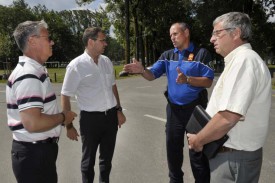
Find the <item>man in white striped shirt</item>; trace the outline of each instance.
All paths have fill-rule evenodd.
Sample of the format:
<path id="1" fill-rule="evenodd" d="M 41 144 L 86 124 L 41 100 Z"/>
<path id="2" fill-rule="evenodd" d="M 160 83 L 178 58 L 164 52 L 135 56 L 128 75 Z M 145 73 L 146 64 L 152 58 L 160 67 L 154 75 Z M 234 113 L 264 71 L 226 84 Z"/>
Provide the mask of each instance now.
<path id="1" fill-rule="evenodd" d="M 13 34 L 19 49 L 23 52 L 23 56 L 19 56 L 19 61 L 16 67 L 8 79 L 6 90 L 8 125 L 13 134 L 12 152 L 12 163 L 13 171 L 18 182 L 37 183 L 49 182 L 53 183 L 57 182 L 56 162 L 58 151 L 58 147 L 57 143 L 61 132 L 61 124 L 67 125 L 71 123 L 76 115 L 74 112 L 69 111 L 60 113 L 58 107 L 56 97 L 52 87 L 47 73 L 43 65 L 52 54 L 52 47 L 55 43 L 50 39 L 47 24 L 43 21 L 27 21 L 19 24 Z"/>

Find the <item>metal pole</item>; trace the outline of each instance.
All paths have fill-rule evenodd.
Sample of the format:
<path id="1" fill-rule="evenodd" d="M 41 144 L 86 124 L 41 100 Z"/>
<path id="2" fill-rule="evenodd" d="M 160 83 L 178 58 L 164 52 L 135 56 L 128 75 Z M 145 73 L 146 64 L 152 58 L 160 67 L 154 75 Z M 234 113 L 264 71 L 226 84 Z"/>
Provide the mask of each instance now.
<path id="1" fill-rule="evenodd" d="M 57 82 L 57 76 L 55 72 L 54 74 L 55 82 Z"/>

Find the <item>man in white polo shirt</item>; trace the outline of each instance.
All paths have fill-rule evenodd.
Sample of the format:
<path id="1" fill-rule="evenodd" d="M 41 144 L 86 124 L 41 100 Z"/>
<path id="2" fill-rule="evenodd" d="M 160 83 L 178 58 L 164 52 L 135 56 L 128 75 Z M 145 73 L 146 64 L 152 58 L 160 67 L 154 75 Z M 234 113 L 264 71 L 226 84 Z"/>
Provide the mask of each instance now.
<path id="1" fill-rule="evenodd" d="M 52 54 L 52 47 L 54 43 L 50 38 L 46 22 L 42 21 L 26 21 L 18 25 L 13 34 L 19 49 L 23 52 L 23 56 L 19 56 L 19 61 L 16 67 L 8 79 L 6 90 L 8 125 L 13 134 L 12 152 L 12 163 L 13 171 L 18 182 L 31 183 L 57 183 L 56 161 L 58 152 L 58 140 L 60 135 L 62 123 L 66 125 L 72 122 L 76 114 L 70 111 L 59 112 L 55 94 L 52 87 L 47 73 L 43 65 Z"/>
<path id="2" fill-rule="evenodd" d="M 115 79 L 114 71 L 112 63 L 108 57 L 102 55 L 107 45 L 105 32 L 101 28 L 95 27 L 85 29 L 82 40 L 85 47 L 84 53 L 72 60 L 67 67 L 61 93 L 62 106 L 64 111 L 71 111 L 70 98 L 71 97 L 75 96 L 80 110 L 80 131 L 82 143 L 82 158 L 81 165 L 82 179 L 83 183 L 93 183 L 94 177 L 94 168 L 97 149 L 99 148 L 99 171 L 100 173 L 99 182 L 109 183 L 109 177 L 112 166 L 112 159 L 115 147 L 118 126 L 120 127 L 126 120 L 121 107 Z M 78 140 L 78 133 L 72 124 L 67 127 L 67 136 L 72 140 Z"/>
<path id="3" fill-rule="evenodd" d="M 258 183 L 260 175 L 263 155 L 263 147 L 267 134 L 269 123 L 269 117 L 271 102 L 271 76 L 265 63 L 255 51 L 253 51 L 249 42 L 251 39 L 251 26 L 250 18 L 246 14 L 238 12 L 232 12 L 223 15 L 215 19 L 213 23 L 214 29 L 210 40 L 214 45 L 216 52 L 224 57 L 225 67 L 212 93 L 207 109 L 206 109 L 212 118 L 208 124 L 196 135 L 192 134 L 187 134 L 189 142 L 189 147 L 197 151 L 201 151 L 204 144 L 220 138 L 228 133 L 229 139 L 220 150 L 216 157 L 210 160 L 211 178 L 211 182 L 216 183 L 226 182 L 243 183 Z"/>

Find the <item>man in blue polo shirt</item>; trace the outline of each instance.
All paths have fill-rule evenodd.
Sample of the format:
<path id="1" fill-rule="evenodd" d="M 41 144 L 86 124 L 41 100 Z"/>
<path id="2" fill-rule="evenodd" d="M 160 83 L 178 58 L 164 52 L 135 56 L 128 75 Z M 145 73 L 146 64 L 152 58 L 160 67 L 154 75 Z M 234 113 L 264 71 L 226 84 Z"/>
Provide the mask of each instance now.
<path id="1" fill-rule="evenodd" d="M 211 61 L 211 55 L 206 49 L 196 47 L 190 40 L 190 27 L 185 23 L 182 22 L 178 23 L 174 23 L 170 29 L 170 38 L 175 48 L 164 52 L 150 70 L 143 67 L 141 63 L 135 60 L 130 64 L 124 65 L 124 71 L 131 73 L 139 73 L 146 79 L 150 81 L 160 77 L 166 72 L 167 78 L 167 90 L 165 94 L 168 102 L 166 110 L 167 114 L 166 133 L 166 141 L 168 165 L 169 171 L 170 183 L 183 183 L 183 173 L 182 169 L 185 128 L 195 106 L 199 104 L 206 108 L 207 100 L 208 102 L 206 87 L 211 87 L 214 76 L 214 73 L 212 69 L 205 65 L 206 64 Z M 198 153 L 191 150 L 189 154 L 191 166 L 196 183 L 206 183 L 210 182 L 210 172 L 208 159 L 200 152 Z"/>

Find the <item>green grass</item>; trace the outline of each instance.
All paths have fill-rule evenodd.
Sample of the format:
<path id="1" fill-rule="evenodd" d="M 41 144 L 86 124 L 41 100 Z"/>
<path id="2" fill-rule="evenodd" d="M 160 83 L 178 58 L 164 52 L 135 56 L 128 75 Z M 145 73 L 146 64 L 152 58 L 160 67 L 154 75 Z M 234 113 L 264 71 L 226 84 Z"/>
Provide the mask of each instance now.
<path id="1" fill-rule="evenodd" d="M 64 78 L 66 69 L 64 68 L 50 68 L 46 69 L 48 70 L 49 77 L 50 77 L 52 82 L 57 83 L 62 83 Z"/>
<path id="2" fill-rule="evenodd" d="M 48 72 L 51 79 L 53 83 L 62 83 L 63 81 L 66 69 L 64 68 L 48 68 Z M 114 66 L 115 73 L 116 77 L 116 79 L 120 79 L 125 78 L 137 76 L 138 75 L 130 75 L 127 77 L 119 77 L 119 73 L 123 70 L 123 65 L 118 65 L 120 66 Z M 4 70 L 0 70 L 0 75 L 3 75 L 5 73 Z M 272 87 L 272 89 L 275 89 L 275 82 L 273 82 Z M 0 83 L 6 83 L 6 80 L 0 80 Z M 275 68 L 275 65 L 269 65 L 269 67 L 274 68 Z"/>
<path id="3" fill-rule="evenodd" d="M 64 78 L 66 69 L 64 68 L 49 68 L 47 69 L 50 77 L 53 83 L 62 83 Z M 114 70 L 116 78 L 116 79 L 120 79 L 119 74 L 123 69 L 123 65 L 118 65 L 120 66 L 114 66 Z"/>
<path id="4" fill-rule="evenodd" d="M 275 65 L 268 65 L 268 68 L 275 68 Z"/>
<path id="5" fill-rule="evenodd" d="M 66 68 L 47 68 L 49 75 L 49 76 L 51 79 L 52 83 L 62 83 L 65 75 Z M 127 77 L 119 77 L 119 73 L 123 70 L 123 65 L 117 65 L 119 66 L 114 66 L 114 70 L 116 78 L 116 79 L 120 79 L 125 78 Z M 5 73 L 4 70 L 0 70 L 0 75 L 3 75 Z M 0 80 L 0 83 L 6 83 L 6 80 Z M 131 75 L 129 76 L 133 76 L 135 75 Z"/>
<path id="6" fill-rule="evenodd" d="M 53 83 L 63 83 L 64 75 L 65 77 L 66 68 L 48 68 L 48 72 L 51 79 Z M 114 70 L 116 78 L 117 79 L 122 79 L 119 77 L 119 73 L 123 70 L 123 65 L 116 65 L 115 67 L 114 65 Z"/>

